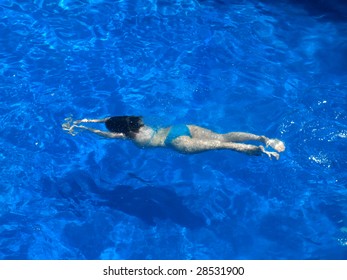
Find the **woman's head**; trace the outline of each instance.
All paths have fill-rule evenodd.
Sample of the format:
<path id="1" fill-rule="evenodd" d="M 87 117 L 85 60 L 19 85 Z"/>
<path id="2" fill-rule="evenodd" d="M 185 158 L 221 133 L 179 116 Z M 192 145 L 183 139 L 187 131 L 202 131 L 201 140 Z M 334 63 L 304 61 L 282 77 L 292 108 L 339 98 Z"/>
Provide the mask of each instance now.
<path id="1" fill-rule="evenodd" d="M 135 137 L 136 133 L 138 133 L 140 128 L 144 126 L 144 124 L 142 120 L 142 117 L 134 116 L 118 116 L 114 117 L 110 117 L 105 123 L 107 129 L 112 132 L 117 133 L 123 133 L 126 137 L 133 138 Z"/>

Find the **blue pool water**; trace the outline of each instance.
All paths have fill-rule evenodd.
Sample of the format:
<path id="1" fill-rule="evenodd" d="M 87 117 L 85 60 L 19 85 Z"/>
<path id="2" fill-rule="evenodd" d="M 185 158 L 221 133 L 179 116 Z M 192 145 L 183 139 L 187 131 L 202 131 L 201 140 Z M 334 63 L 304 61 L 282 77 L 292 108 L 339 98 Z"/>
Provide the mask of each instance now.
<path id="1" fill-rule="evenodd" d="M 347 259 L 347 22 L 345 1 L 299 1 L 125 0 L 36 0 L 28 1 L 0 0 L 0 116 L 1 120 L 0 147 L 0 259 Z M 72 137 L 60 129 L 65 117 L 98 118 L 113 115 L 133 115 L 142 115 L 148 124 L 158 127 L 178 123 L 196 124 L 219 132 L 246 131 L 282 139 L 288 147 L 277 162 L 264 157 L 252 157 L 229 151 L 214 151 L 193 155 L 178 154 L 169 149 L 139 149 L 130 142 L 118 140 L 107 140 L 84 132 Z"/>

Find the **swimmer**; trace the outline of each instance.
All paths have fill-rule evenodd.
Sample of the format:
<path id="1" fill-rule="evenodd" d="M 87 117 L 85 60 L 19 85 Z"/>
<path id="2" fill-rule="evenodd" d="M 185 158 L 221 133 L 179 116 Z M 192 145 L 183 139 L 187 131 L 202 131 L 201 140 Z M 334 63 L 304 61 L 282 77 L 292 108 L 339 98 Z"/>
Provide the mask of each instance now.
<path id="1" fill-rule="evenodd" d="M 100 119 L 84 119 L 72 121 L 72 118 L 66 118 L 62 128 L 69 133 L 74 136 L 80 131 L 89 131 L 105 138 L 120 139 L 127 139 L 131 140 L 138 146 L 142 148 L 147 147 L 168 147 L 182 153 L 197 153 L 207 151 L 224 149 L 231 150 L 249 155 L 259 156 L 263 154 L 267 155 L 270 159 L 274 158 L 279 159 L 279 152 L 285 151 L 285 146 L 283 142 L 277 139 L 271 139 L 266 137 L 244 132 L 231 132 L 223 134 L 216 133 L 208 129 L 193 125 L 175 125 L 165 128 L 155 129 L 146 125 L 143 121 L 142 117 L 134 116 L 116 116 Z M 80 123 L 104 123 L 108 131 L 99 130 L 94 128 L 83 125 Z M 264 146 L 260 146 L 243 143 L 247 141 L 257 141 L 277 151 L 267 151 Z"/>

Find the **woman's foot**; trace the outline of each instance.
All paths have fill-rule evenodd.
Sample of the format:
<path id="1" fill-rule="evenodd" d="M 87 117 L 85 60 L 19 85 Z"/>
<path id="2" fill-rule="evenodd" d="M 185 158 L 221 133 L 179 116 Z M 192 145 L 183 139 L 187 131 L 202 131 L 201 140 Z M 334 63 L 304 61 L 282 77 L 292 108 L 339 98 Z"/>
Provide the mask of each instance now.
<path id="1" fill-rule="evenodd" d="M 263 146 L 259 146 L 262 153 L 266 154 L 272 161 L 272 157 L 273 157 L 277 160 L 278 160 L 280 156 L 279 155 L 277 152 L 270 152 L 266 151 L 264 147 Z"/>
<path id="2" fill-rule="evenodd" d="M 285 150 L 285 146 L 283 142 L 277 139 L 268 139 L 265 143 L 267 147 L 269 146 L 278 152 L 283 152 Z"/>

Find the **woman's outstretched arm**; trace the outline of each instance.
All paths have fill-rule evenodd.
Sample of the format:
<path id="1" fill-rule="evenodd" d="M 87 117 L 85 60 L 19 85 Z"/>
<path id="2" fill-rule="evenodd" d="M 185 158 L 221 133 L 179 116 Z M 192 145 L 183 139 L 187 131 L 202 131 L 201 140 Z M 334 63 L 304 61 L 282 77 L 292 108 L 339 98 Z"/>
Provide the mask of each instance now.
<path id="1" fill-rule="evenodd" d="M 81 125 L 77 125 L 80 123 L 102 123 L 108 120 L 108 118 L 102 119 L 84 119 L 80 120 L 72 121 L 72 118 L 66 118 L 65 121 L 66 121 L 62 126 L 63 130 L 67 131 L 70 134 L 74 136 L 79 132 L 75 129 L 85 130 L 106 138 L 119 139 L 124 139 L 126 138 L 124 134 L 122 133 L 116 133 L 112 132 L 104 131 Z"/>
<path id="2" fill-rule="evenodd" d="M 73 124 L 76 125 L 82 123 L 104 123 L 110 118 L 108 117 L 109 118 L 97 119 L 86 119 L 86 118 L 79 120 L 73 121 Z"/>
<path id="3" fill-rule="evenodd" d="M 124 139 L 126 138 L 124 134 L 122 133 L 117 133 L 105 131 L 100 130 L 88 127 L 81 125 L 72 125 L 69 130 L 69 133 L 73 135 L 78 134 L 73 130 L 76 128 L 88 131 L 94 133 L 98 135 L 106 138 L 119 139 Z"/>

